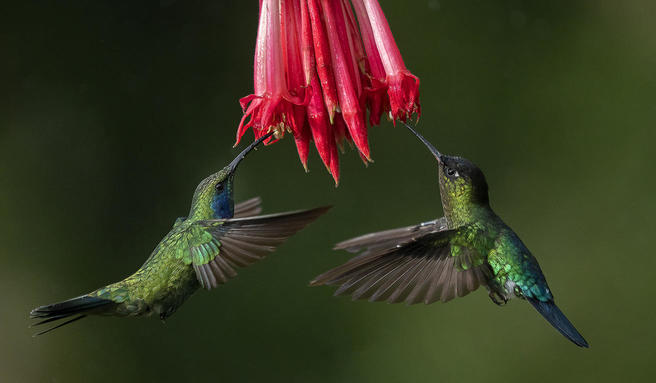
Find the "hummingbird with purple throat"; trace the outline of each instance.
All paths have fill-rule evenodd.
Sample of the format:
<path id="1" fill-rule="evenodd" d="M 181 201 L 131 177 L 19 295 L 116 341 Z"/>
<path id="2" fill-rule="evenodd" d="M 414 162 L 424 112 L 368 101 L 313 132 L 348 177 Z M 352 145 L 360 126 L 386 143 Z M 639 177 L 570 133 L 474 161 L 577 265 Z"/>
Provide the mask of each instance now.
<path id="1" fill-rule="evenodd" d="M 211 290 L 237 276 L 237 268 L 248 266 L 264 257 L 287 239 L 326 212 L 330 207 L 325 207 L 266 215 L 258 215 L 261 211 L 261 199 L 257 197 L 235 205 L 233 201 L 233 189 L 235 170 L 248 153 L 274 133 L 270 133 L 261 137 L 246 148 L 226 167 L 202 180 L 195 190 L 188 216 L 178 218 L 171 229 L 155 248 L 143 265 L 133 274 L 121 281 L 102 287 L 87 294 L 61 302 L 38 307 L 31 311 L 30 317 L 40 320 L 32 326 L 41 325 L 59 320 L 64 322 L 34 335 L 40 335 L 90 315 L 99 315 L 124 317 L 157 315 L 163 320 L 170 316 L 193 294 L 200 288 Z"/>

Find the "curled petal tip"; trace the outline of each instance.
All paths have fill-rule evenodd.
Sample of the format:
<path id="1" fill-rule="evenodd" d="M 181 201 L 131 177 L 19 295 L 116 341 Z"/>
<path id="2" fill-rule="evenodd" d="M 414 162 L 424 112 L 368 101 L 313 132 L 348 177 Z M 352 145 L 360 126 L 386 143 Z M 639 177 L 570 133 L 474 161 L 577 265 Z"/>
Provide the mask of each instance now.
<path id="1" fill-rule="evenodd" d="M 371 156 L 366 156 L 361 152 L 359 152 L 360 157 L 362 161 L 366 168 L 367 167 L 369 166 L 369 163 L 373 163 L 374 161 L 369 157 Z"/>
<path id="2" fill-rule="evenodd" d="M 331 125 L 333 125 L 335 120 L 335 115 L 338 111 L 337 112 L 337 107 L 333 107 L 333 108 L 328 109 L 328 118 Z"/>
<path id="3" fill-rule="evenodd" d="M 370 150 L 368 145 L 363 149 L 365 149 L 364 151 L 360 150 L 359 149 L 359 153 L 361 157 L 366 163 L 370 162 L 374 162 L 373 161 L 371 158 Z"/>
<path id="4" fill-rule="evenodd" d="M 411 114 L 420 113 L 419 94 L 419 79 L 406 70 L 403 70 L 396 74 L 388 76 L 388 93 L 390 100 L 390 112 L 393 120 L 399 119 L 405 122 Z"/>

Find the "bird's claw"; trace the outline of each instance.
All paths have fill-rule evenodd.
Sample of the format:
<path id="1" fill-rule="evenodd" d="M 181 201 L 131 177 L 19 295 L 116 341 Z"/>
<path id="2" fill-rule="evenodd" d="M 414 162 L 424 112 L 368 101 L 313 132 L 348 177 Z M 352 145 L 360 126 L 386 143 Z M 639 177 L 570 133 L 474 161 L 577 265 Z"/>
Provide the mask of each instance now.
<path id="1" fill-rule="evenodd" d="M 498 293 L 493 291 L 490 291 L 489 294 L 490 299 L 497 305 L 502 306 L 506 304 L 508 300 L 505 297 Z"/>

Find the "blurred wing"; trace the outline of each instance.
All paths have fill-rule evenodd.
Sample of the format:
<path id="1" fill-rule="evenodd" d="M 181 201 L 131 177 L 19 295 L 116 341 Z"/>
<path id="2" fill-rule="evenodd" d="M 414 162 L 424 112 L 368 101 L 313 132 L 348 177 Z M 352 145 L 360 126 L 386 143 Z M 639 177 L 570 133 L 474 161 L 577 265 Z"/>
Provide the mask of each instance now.
<path id="1" fill-rule="evenodd" d="M 235 205 L 234 210 L 234 214 L 233 218 L 238 218 L 249 217 L 254 216 L 261 213 L 262 209 L 261 204 L 262 201 L 260 197 L 255 197 Z"/>
<path id="2" fill-rule="evenodd" d="M 200 221 L 196 223 L 211 235 L 212 239 L 209 243 L 210 249 L 213 243 L 218 243 L 218 250 L 212 257 L 192 262 L 199 281 L 204 288 L 211 289 L 236 276 L 236 268 L 245 267 L 263 258 L 287 239 L 326 212 L 331 207 L 320 207 L 320 208 L 253 217 Z"/>
<path id="3" fill-rule="evenodd" d="M 458 230 L 446 230 L 427 234 L 389 251 L 371 252 L 370 247 L 363 254 L 353 258 L 346 263 L 319 276 L 310 285 L 339 285 L 335 295 L 351 295 L 354 299 L 367 299 L 371 301 L 386 301 L 390 303 L 397 303 L 405 301 L 408 305 L 423 302 L 427 304 L 440 300 L 444 302 L 467 294 L 486 284 L 492 273 L 490 268 L 481 255 L 473 249 L 451 244 L 453 237 L 458 235 Z"/>
<path id="4" fill-rule="evenodd" d="M 350 239 L 339 243 L 334 246 L 334 250 L 345 250 L 352 253 L 359 252 L 366 249 L 361 255 L 366 255 L 386 251 L 419 238 L 429 233 L 447 230 L 447 224 L 445 216 L 435 220 L 421 223 L 417 225 L 413 225 L 394 229 L 371 233 Z"/>

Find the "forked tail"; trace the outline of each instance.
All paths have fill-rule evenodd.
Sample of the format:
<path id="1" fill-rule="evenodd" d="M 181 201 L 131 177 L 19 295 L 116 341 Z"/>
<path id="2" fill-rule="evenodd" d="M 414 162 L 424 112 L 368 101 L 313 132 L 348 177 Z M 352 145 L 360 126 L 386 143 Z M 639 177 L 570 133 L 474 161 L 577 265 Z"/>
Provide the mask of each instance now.
<path id="1" fill-rule="evenodd" d="M 35 334 L 35 336 L 41 335 L 85 317 L 88 313 L 96 311 L 102 311 L 105 306 L 115 303 L 111 300 L 94 297 L 88 295 L 85 295 L 60 302 L 38 307 L 34 309 L 30 312 L 30 317 L 34 319 L 42 319 L 29 327 L 41 325 L 58 320 L 73 317 L 55 326 Z"/>
<path id="2" fill-rule="evenodd" d="M 553 301 L 545 302 L 532 298 L 526 298 L 540 314 L 554 327 L 567 338 L 578 346 L 588 348 L 589 346 L 587 342 L 583 337 L 555 304 Z"/>

